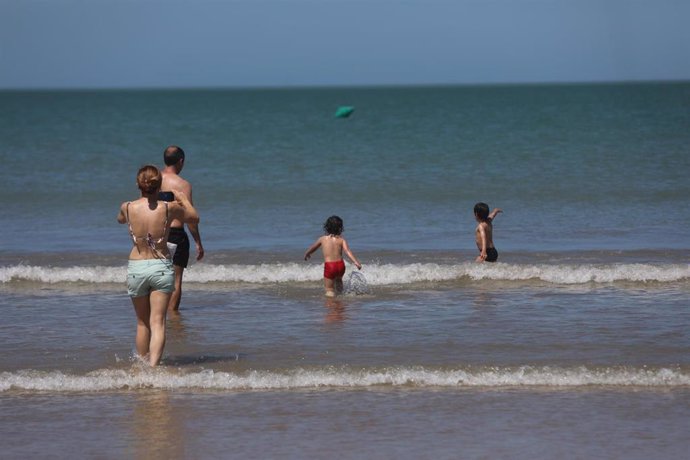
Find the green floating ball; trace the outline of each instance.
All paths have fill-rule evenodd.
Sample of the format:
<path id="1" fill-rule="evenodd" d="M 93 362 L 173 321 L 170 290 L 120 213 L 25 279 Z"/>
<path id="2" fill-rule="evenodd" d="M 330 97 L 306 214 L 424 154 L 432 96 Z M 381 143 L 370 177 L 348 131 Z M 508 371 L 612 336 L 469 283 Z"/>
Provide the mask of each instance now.
<path id="1" fill-rule="evenodd" d="M 346 118 L 350 116 L 353 112 L 354 111 L 354 107 L 350 106 L 341 106 L 336 110 L 335 115 L 336 118 Z"/>

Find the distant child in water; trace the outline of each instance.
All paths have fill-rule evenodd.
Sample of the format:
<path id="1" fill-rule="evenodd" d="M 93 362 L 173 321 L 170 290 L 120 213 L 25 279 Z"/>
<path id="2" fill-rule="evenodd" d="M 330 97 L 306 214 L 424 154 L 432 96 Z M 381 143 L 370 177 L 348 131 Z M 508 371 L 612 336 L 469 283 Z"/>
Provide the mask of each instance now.
<path id="1" fill-rule="evenodd" d="M 479 202 L 474 207 L 474 212 L 475 218 L 478 223 L 475 234 L 476 242 L 480 255 L 476 258 L 476 262 L 497 262 L 498 254 L 494 246 L 492 237 L 493 231 L 493 219 L 503 210 L 496 208 L 491 212 L 489 212 L 489 207 L 486 203 Z"/>
<path id="2" fill-rule="evenodd" d="M 324 258 L 324 283 L 326 296 L 330 297 L 334 297 L 336 293 L 342 292 L 342 281 L 345 271 L 345 265 L 343 259 L 343 250 L 357 268 L 361 269 L 362 265 L 351 252 L 346 241 L 341 235 L 343 231 L 343 222 L 341 218 L 337 216 L 332 216 L 327 219 L 323 226 L 325 235 L 316 240 L 314 244 L 309 247 L 304 256 L 304 260 L 308 260 L 315 251 L 321 246 Z"/>

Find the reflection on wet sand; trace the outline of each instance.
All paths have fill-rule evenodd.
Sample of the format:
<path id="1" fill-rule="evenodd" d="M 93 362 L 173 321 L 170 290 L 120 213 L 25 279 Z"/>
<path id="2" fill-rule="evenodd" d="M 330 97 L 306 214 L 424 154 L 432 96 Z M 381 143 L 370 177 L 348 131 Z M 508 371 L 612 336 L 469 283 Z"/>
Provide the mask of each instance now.
<path id="1" fill-rule="evenodd" d="M 494 295 L 490 292 L 480 290 L 476 292 L 472 298 L 472 302 L 475 308 L 482 310 L 496 305 L 496 299 Z"/>
<path id="2" fill-rule="evenodd" d="M 145 391 L 137 395 L 137 403 L 133 411 L 131 424 L 133 431 L 133 447 L 134 458 L 139 459 L 162 458 L 177 458 L 184 456 L 186 434 L 184 429 L 186 418 L 183 411 L 174 411 L 170 401 L 170 394 L 165 391 Z"/>
<path id="3" fill-rule="evenodd" d="M 324 305 L 327 309 L 327 313 L 324 321 L 328 324 L 336 324 L 341 323 L 347 319 L 346 310 L 346 305 L 341 299 L 333 297 L 326 297 L 324 301 Z"/>

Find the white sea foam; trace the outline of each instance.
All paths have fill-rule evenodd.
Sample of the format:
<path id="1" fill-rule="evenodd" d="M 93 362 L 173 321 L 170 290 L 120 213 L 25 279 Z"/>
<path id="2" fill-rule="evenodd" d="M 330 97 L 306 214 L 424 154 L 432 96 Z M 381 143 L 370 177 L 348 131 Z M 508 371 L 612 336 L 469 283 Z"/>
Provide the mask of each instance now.
<path id="1" fill-rule="evenodd" d="M 670 282 L 690 280 L 690 264 L 587 264 L 559 265 L 537 264 L 477 264 L 468 262 L 459 264 L 416 263 L 408 264 L 369 264 L 363 270 L 368 284 L 373 286 L 400 285 L 422 282 L 439 282 L 465 279 L 472 280 L 491 280 L 520 281 L 535 280 L 558 284 L 608 283 L 617 282 Z M 236 264 L 219 265 L 206 263 L 193 266 L 185 272 L 185 281 L 193 283 L 242 283 L 265 284 L 320 281 L 322 275 L 322 266 L 316 264 L 282 263 L 246 265 Z M 96 283 L 123 283 L 126 276 L 126 267 L 97 266 L 54 267 L 23 265 L 0 267 L 0 282 L 29 281 L 52 284 L 73 282 Z"/>
<path id="2" fill-rule="evenodd" d="M 0 267 L 0 282 L 5 283 L 13 281 L 29 281 L 46 283 L 50 284 L 54 283 L 75 282 L 100 283 L 122 283 L 126 278 L 126 267 L 83 266 L 65 267 L 51 267 L 26 265 L 20 264 L 20 265 Z"/>
<path id="3" fill-rule="evenodd" d="M 348 389 L 382 387 L 427 388 L 502 388 L 511 387 L 522 388 L 543 387 L 555 389 L 577 387 L 611 387 L 672 388 L 690 386 L 690 373 L 686 370 L 663 368 L 656 369 L 615 367 L 591 369 L 586 367 L 567 368 L 522 366 L 514 368 L 457 369 L 453 370 L 418 367 L 397 367 L 378 369 L 327 368 L 309 369 L 295 369 L 283 372 L 257 370 L 240 373 L 224 372 L 209 370 L 188 373 L 162 368 L 155 369 L 99 370 L 82 375 L 66 374 L 61 372 L 32 371 L 0 372 L 0 391 L 85 392 L 143 389 L 260 390 L 280 390 L 330 388 Z"/>

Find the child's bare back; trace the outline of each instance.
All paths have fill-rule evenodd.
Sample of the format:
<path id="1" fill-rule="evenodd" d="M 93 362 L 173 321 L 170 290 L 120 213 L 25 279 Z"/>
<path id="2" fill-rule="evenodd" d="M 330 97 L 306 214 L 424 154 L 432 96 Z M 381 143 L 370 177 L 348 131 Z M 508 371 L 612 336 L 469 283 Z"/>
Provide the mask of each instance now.
<path id="1" fill-rule="evenodd" d="M 483 243 L 484 239 L 486 242 L 486 248 L 494 248 L 493 239 L 492 240 L 493 226 L 490 220 L 485 222 L 480 222 L 477 226 L 475 233 L 477 247 L 481 253 Z"/>
<path id="2" fill-rule="evenodd" d="M 491 213 L 487 204 L 479 202 L 474 206 L 474 214 L 478 224 L 475 232 L 475 236 L 477 247 L 480 253 L 476 260 L 478 262 L 494 262 L 498 259 L 498 254 L 493 242 L 493 219 L 503 210 L 495 208 Z"/>
<path id="3" fill-rule="evenodd" d="M 343 237 L 339 235 L 333 235 L 332 234 L 321 236 L 318 240 L 320 244 L 325 262 L 334 262 L 342 260 L 343 244 L 344 246 L 345 241 Z"/>

